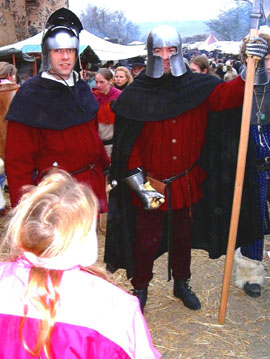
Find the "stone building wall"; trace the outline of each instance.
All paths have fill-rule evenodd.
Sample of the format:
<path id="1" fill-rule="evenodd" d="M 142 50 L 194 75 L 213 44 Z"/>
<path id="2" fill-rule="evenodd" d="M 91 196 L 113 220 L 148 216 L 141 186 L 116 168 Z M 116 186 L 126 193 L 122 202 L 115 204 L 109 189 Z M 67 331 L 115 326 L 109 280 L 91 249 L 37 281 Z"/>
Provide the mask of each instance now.
<path id="1" fill-rule="evenodd" d="M 69 0 L 0 0 L 0 46 L 6 45 L 20 41 L 35 35 L 43 29 L 47 19 L 51 13 L 59 8 L 69 6 Z"/>

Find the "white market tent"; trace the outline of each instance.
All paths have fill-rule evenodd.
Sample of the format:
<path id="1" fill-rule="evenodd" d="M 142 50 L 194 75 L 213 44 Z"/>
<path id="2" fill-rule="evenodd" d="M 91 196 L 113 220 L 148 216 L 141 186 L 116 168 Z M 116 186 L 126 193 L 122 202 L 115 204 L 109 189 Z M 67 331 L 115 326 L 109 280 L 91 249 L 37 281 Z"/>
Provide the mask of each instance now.
<path id="1" fill-rule="evenodd" d="M 197 43 L 192 45 L 191 47 L 192 49 L 197 48 L 198 50 L 202 50 L 209 51 L 218 50 L 222 53 L 227 54 L 238 55 L 240 52 L 241 41 L 217 41 L 217 42 L 209 44 L 201 43 Z"/>
<path id="2" fill-rule="evenodd" d="M 102 39 L 92 34 L 86 30 L 82 30 L 80 34 L 80 54 L 89 46 L 95 53 L 101 61 L 115 60 L 119 60 L 126 59 L 138 56 L 145 56 L 146 52 L 145 45 L 128 46 L 112 43 Z M 0 57 L 6 53 L 13 54 L 21 52 L 22 54 L 41 53 L 41 47 L 42 31 L 36 35 L 27 39 L 13 44 L 0 47 Z"/>
<path id="3" fill-rule="evenodd" d="M 202 42 L 198 42 L 186 46 L 190 49 L 195 49 L 208 51 L 210 52 L 214 50 L 218 50 L 222 53 L 226 54 L 239 55 L 242 41 L 219 41 L 217 40 L 209 43 L 208 39 Z"/>

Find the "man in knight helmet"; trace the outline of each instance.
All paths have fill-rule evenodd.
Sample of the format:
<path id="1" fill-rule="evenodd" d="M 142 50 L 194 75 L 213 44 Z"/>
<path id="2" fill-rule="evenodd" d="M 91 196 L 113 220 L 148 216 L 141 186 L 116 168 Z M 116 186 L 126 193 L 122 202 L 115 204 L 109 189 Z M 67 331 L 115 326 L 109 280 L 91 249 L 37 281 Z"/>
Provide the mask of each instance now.
<path id="1" fill-rule="evenodd" d="M 270 220 L 268 204 L 269 199 L 268 196 L 270 188 L 270 85 L 269 81 L 270 75 L 270 49 L 269 47 L 265 58 L 259 62 L 254 82 L 253 101 L 252 106 L 250 126 L 250 131 L 253 144 L 256 149 L 256 162 L 257 178 L 259 190 L 260 202 L 261 223 L 264 235 L 270 234 Z M 251 244 L 242 246 L 235 251 L 235 265 L 236 271 L 235 282 L 238 287 L 244 289 L 245 293 L 250 296 L 255 298 L 261 296 L 261 291 L 265 275 L 265 270 L 262 262 L 264 253 L 264 238 L 259 238 Z M 259 36 L 266 40 L 270 45 L 270 28 L 266 25 L 260 27 L 259 32 Z M 247 39 L 243 40 L 241 50 L 242 62 L 246 67 L 246 45 Z"/>
<path id="2" fill-rule="evenodd" d="M 149 283 L 153 276 L 153 263 L 157 257 L 168 251 L 168 277 L 174 279 L 173 294 L 182 301 L 185 306 L 194 310 L 202 308 L 199 299 L 191 289 L 189 282 L 191 277 L 191 248 L 207 249 L 211 258 L 217 258 L 226 252 L 231 209 L 237 147 L 235 137 L 239 132 L 239 111 L 224 111 L 242 106 L 245 82 L 240 76 L 230 82 L 224 82 L 214 77 L 203 74 L 193 73 L 185 65 L 182 54 L 182 40 L 176 29 L 169 26 L 158 26 L 151 31 L 147 40 L 148 59 L 146 69 L 137 76 L 134 81 L 119 97 L 114 107 L 116 113 L 115 132 L 111 168 L 111 181 L 113 188 L 110 194 L 105 253 L 104 259 L 109 270 L 113 272 L 119 268 L 125 268 L 134 288 L 134 293 L 139 299 L 143 310 L 147 299 Z M 237 246 L 243 244 L 247 239 L 251 242 L 261 234 L 256 204 L 257 194 L 252 186 L 252 167 L 247 166 L 247 176 L 245 186 L 252 197 L 243 200 L 245 210 L 242 214 Z M 256 56 L 263 58 L 267 50 L 267 44 L 259 37 L 247 44 L 249 56 Z M 217 115 L 210 115 L 211 111 L 220 111 Z M 209 125 L 214 126 L 214 133 Z"/>
<path id="3" fill-rule="evenodd" d="M 79 180 L 89 184 L 100 201 L 100 212 L 106 212 L 107 208 L 105 189 L 105 178 L 103 172 L 110 162 L 96 128 L 95 119 L 98 105 L 85 81 L 80 78 L 79 43 L 79 34 L 82 29 L 82 25 L 76 14 L 65 8 L 61 8 L 55 12 L 48 18 L 42 38 L 42 61 L 39 74 L 27 81 L 21 86 L 13 100 L 6 118 L 8 122 L 6 149 L 6 169 L 12 206 L 16 205 L 21 195 L 21 188 L 25 185 L 38 183 L 46 170 L 53 166 L 58 166 L 72 174 Z"/>

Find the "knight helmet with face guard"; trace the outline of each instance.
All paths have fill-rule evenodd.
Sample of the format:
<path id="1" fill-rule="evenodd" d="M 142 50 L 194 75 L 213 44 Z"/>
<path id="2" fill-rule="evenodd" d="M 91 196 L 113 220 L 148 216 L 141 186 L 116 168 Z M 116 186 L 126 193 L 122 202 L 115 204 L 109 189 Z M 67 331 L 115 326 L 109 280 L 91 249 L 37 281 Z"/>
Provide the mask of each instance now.
<path id="1" fill-rule="evenodd" d="M 171 71 L 172 75 L 176 77 L 183 75 L 187 70 L 184 61 L 182 53 L 182 41 L 180 35 L 174 27 L 166 25 L 162 25 L 156 27 L 152 30 L 148 36 L 147 41 L 147 48 L 148 56 L 146 70 L 146 75 L 153 78 L 160 78 L 164 73 L 163 63 L 163 59 L 159 56 L 153 54 L 153 50 L 156 48 L 169 47 L 176 47 L 176 53 L 171 55 L 169 59 Z"/>

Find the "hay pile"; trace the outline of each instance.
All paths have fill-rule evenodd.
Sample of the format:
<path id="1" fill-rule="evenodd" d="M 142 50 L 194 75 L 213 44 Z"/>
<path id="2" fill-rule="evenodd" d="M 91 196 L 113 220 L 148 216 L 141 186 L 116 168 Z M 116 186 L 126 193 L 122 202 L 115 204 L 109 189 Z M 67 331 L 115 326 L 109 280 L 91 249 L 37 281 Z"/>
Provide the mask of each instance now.
<path id="1" fill-rule="evenodd" d="M 202 306 L 201 311 L 192 311 L 183 306 L 182 302 L 172 295 L 172 282 L 167 282 L 167 256 L 163 255 L 155 263 L 154 271 L 155 275 L 150 285 L 148 299 L 145 309 L 145 317 L 152 335 L 154 345 L 162 354 L 162 359 L 225 359 L 229 358 L 246 359 L 270 359 L 270 258 L 266 256 L 264 262 L 267 271 L 261 298 L 252 298 L 246 295 L 243 290 L 237 288 L 234 284 L 234 272 L 231 282 L 225 322 L 224 326 L 218 324 L 218 316 L 225 260 L 224 256 L 216 260 L 209 259 L 206 252 L 198 250 L 192 250 L 192 278 L 191 282 L 192 288 L 200 299 Z M 110 276 L 114 282 L 127 291 L 131 292 L 132 287 L 126 278 L 125 271 L 120 270 Z M 103 268 L 104 235 L 99 233 L 99 263 Z M 266 238 L 265 250 L 270 251 L 270 238 Z"/>
<path id="2" fill-rule="evenodd" d="M 148 299 L 145 309 L 145 317 L 151 333 L 155 347 L 160 351 L 163 359 L 227 359 L 231 358 L 242 359 L 270 359 L 270 258 L 265 255 L 264 263 L 266 270 L 266 277 L 261 297 L 255 299 L 247 296 L 243 291 L 234 286 L 234 273 L 231 282 L 226 318 L 224 327 L 218 324 L 218 316 L 224 266 L 224 256 L 216 260 L 210 260 L 205 251 L 196 250 L 192 251 L 192 277 L 191 284 L 194 291 L 200 299 L 203 308 L 199 311 L 192 311 L 183 306 L 182 302 L 172 295 L 172 282 L 167 282 L 167 256 L 163 255 L 155 263 L 154 272 L 156 273 L 150 285 Z M 124 270 L 120 270 L 108 277 L 126 291 L 131 292 L 132 287 L 127 279 Z M 99 233 L 99 256 L 98 265 L 105 268 L 103 261 L 104 245 L 104 233 Z M 265 250 L 270 252 L 270 236 L 265 240 Z M 3 228 L 6 217 L 0 217 L 0 232 Z"/>

